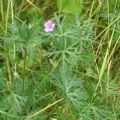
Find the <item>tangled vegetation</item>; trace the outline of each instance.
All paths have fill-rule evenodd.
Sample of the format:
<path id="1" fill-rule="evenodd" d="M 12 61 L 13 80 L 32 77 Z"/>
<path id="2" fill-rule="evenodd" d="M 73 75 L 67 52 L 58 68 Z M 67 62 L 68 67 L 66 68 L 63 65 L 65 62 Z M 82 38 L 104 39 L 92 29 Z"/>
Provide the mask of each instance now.
<path id="1" fill-rule="evenodd" d="M 120 120 L 120 0 L 0 0 L 0 120 Z"/>

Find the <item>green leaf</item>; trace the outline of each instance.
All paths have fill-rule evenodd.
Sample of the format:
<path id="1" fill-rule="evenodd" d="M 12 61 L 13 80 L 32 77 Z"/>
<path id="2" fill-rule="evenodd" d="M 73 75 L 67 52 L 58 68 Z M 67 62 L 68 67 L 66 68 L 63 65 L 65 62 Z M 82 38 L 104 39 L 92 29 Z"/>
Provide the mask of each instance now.
<path id="1" fill-rule="evenodd" d="M 82 5 L 80 1 L 78 0 L 57 0 L 57 6 L 59 10 L 59 12 L 67 13 L 74 14 L 80 14 L 82 10 Z"/>

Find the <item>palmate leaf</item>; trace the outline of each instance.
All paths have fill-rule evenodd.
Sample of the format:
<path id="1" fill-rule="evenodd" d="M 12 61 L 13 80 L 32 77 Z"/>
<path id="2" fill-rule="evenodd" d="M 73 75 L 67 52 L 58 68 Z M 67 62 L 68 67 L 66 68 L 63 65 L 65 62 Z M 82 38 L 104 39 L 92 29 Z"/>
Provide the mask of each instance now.
<path id="1" fill-rule="evenodd" d="M 82 90 L 82 85 L 83 81 L 78 78 L 74 75 L 72 75 L 72 73 L 68 71 L 68 68 L 66 66 L 65 64 L 65 66 L 61 68 L 59 72 L 56 72 L 52 74 L 52 78 L 51 82 L 56 86 L 57 86 L 58 90 L 58 94 L 63 97 L 70 101 L 77 109 L 79 105 L 80 106 L 86 98 L 84 92 Z"/>
<path id="2" fill-rule="evenodd" d="M 21 113 L 22 112 L 22 108 L 24 107 L 27 100 L 27 98 L 22 96 L 20 96 L 16 94 L 13 93 L 11 94 L 6 97 L 5 96 L 2 102 L 5 104 L 3 104 L 3 108 L 10 111 L 14 113 Z"/>
<path id="3" fill-rule="evenodd" d="M 44 55 L 49 57 L 53 57 L 53 58 L 58 60 L 60 62 L 64 63 L 68 63 L 69 65 L 76 66 L 79 61 L 83 61 L 80 63 L 85 63 L 85 60 L 89 65 L 89 62 L 87 62 L 93 59 L 89 58 L 90 56 L 91 58 L 91 50 L 90 46 L 89 49 L 86 49 L 86 45 L 90 44 L 92 41 L 94 37 L 94 34 L 93 29 L 94 25 L 90 20 L 84 21 L 83 18 L 79 18 L 77 19 L 70 15 L 66 17 L 65 17 L 61 20 L 59 16 L 55 15 L 55 19 L 57 28 L 53 35 L 52 41 L 52 46 L 46 51 L 45 51 Z M 82 53 L 84 55 L 86 53 L 85 57 L 81 56 Z M 88 51 L 90 51 L 90 55 L 89 57 Z M 87 61 L 86 59 L 87 57 L 88 59 Z"/>
<path id="4" fill-rule="evenodd" d="M 90 103 L 88 102 L 84 104 L 84 107 L 83 105 L 80 111 L 80 116 L 85 120 L 108 120 L 108 119 L 112 120 L 115 118 L 111 115 L 113 114 L 106 106 L 98 105 L 93 104 L 95 103 Z"/>
<path id="5" fill-rule="evenodd" d="M 75 13 L 76 14 L 80 14 L 82 10 L 82 3 L 81 5 L 80 0 L 57 0 L 57 4 L 59 11 L 60 12 L 74 14 Z"/>
<path id="6" fill-rule="evenodd" d="M 72 60 L 75 59 L 74 61 L 76 64 L 75 60 L 76 61 L 78 54 L 80 57 L 80 46 L 82 45 L 80 39 L 81 35 L 80 37 L 80 28 L 74 24 L 72 23 L 75 23 L 75 19 L 74 21 L 73 18 L 69 17 L 70 18 L 64 18 L 64 20 L 60 21 L 60 17 L 55 15 L 55 20 L 57 24 L 57 28 L 58 27 L 53 36 L 53 42 L 52 40 L 53 45 L 49 48 L 49 51 L 45 51 L 44 55 L 49 57 L 53 56 L 52 57 L 59 59 L 58 61 L 64 63 L 71 63 L 69 62 L 72 57 Z M 70 19 L 69 22 L 65 19 Z"/>

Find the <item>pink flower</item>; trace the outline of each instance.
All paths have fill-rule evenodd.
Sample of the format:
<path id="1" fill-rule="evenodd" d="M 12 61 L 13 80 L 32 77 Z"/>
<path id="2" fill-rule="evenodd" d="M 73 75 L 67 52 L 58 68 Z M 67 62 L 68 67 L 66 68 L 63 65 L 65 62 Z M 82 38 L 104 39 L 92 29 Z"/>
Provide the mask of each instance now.
<path id="1" fill-rule="evenodd" d="M 53 31 L 53 30 L 55 26 L 55 24 L 50 20 L 48 20 L 48 21 L 44 23 L 44 25 L 45 29 L 44 27 L 45 32 L 49 32 Z"/>

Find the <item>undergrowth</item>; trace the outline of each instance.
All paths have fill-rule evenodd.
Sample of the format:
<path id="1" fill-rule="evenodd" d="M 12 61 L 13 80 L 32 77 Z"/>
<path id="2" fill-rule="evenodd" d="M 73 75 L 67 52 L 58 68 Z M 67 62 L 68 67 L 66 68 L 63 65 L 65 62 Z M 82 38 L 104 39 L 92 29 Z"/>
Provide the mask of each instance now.
<path id="1" fill-rule="evenodd" d="M 112 1 L 114 0 L 85 0 L 83 1 L 75 0 L 19 0 L 21 1 L 14 0 L 0 0 L 0 120 L 120 120 L 120 81 L 119 83 L 120 69 L 119 67 L 120 63 L 120 47 L 119 43 L 120 37 L 120 1 L 118 0 Z M 44 24 L 47 20 L 51 20 L 55 25 L 53 31 L 47 32 L 44 29 Z"/>

